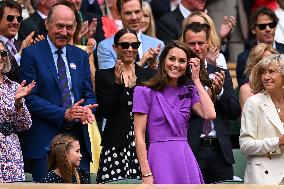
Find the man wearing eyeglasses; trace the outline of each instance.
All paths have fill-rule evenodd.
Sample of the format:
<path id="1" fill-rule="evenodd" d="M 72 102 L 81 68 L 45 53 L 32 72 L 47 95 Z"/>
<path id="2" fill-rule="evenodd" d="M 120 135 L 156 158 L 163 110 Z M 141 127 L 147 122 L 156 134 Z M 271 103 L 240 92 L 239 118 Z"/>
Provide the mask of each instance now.
<path id="1" fill-rule="evenodd" d="M 139 40 L 141 43 L 140 47 L 138 48 L 138 52 L 136 60 L 137 63 L 141 59 L 144 53 L 145 53 L 151 48 L 157 53 L 163 48 L 164 44 L 163 42 L 157 39 L 144 34 L 141 31 L 142 9 L 142 0 L 117 0 L 116 3 L 117 9 L 122 22 L 124 28 L 130 29 L 136 32 Z M 99 69 L 106 69 L 114 67 L 115 63 L 116 63 L 117 55 L 113 48 L 114 36 L 104 40 L 98 44 L 97 53 L 98 63 Z"/>
<path id="2" fill-rule="evenodd" d="M 31 36 L 27 37 L 27 39 L 21 42 L 21 41 L 15 39 L 15 37 L 19 30 L 20 24 L 23 19 L 22 15 L 21 17 L 22 12 L 22 8 L 20 4 L 13 0 L 8 0 L 0 2 L 0 40 L 4 43 L 6 48 L 8 49 L 8 53 L 11 63 L 11 68 L 10 72 L 7 73 L 7 75 L 10 79 L 14 81 L 19 82 L 19 74 L 18 76 L 21 54 L 22 50 L 29 45 L 32 37 Z"/>
<path id="3" fill-rule="evenodd" d="M 202 173 L 204 181 L 207 184 L 227 180 L 233 180 L 233 169 L 232 165 L 234 161 L 229 133 L 229 120 L 235 120 L 239 118 L 241 111 L 237 97 L 232 84 L 232 80 L 228 69 L 222 69 L 214 65 L 207 62 L 206 59 L 208 52 L 208 45 L 209 27 L 203 24 L 197 22 L 193 22 L 185 27 L 183 34 L 183 41 L 188 44 L 190 48 L 204 63 L 210 78 L 213 79 L 213 84 L 216 94 L 216 100 L 214 103 L 216 114 L 216 118 L 213 120 L 205 120 L 198 116 L 193 114 L 190 118 L 189 122 L 188 141 L 192 150 L 195 155 Z"/>
<path id="4" fill-rule="evenodd" d="M 253 44 L 263 43 L 270 44 L 280 53 L 284 53 L 284 44 L 279 43 L 276 41 L 274 39 L 276 28 L 277 25 L 279 20 L 275 13 L 275 12 L 268 8 L 264 7 L 260 7 L 252 14 L 251 19 L 251 31 L 252 33 L 255 37 L 255 43 Z M 248 82 L 248 78 L 244 75 L 244 72 L 249 54 L 251 50 L 252 49 L 248 49 L 238 55 L 237 62 L 236 70 L 237 76 L 238 86 L 240 87 L 246 83 Z"/>
<path id="5" fill-rule="evenodd" d="M 36 85 L 26 102 L 28 108 L 32 116 L 33 123 L 31 129 L 23 133 L 22 138 L 22 146 L 23 154 L 26 160 L 30 160 L 33 178 L 37 182 L 47 174 L 47 156 L 50 143 L 53 137 L 61 133 L 72 135 L 80 141 L 82 159 L 80 166 L 88 171 L 90 167 L 91 153 L 87 124 L 94 121 L 94 116 L 91 109 L 96 107 L 94 94 L 90 76 L 90 70 L 88 54 L 75 46 L 68 44 L 73 36 L 75 24 L 75 16 L 72 9 L 62 4 L 53 6 L 46 20 L 46 27 L 48 31 L 47 38 L 23 50 L 21 61 L 20 74 L 22 80 L 25 80 L 29 83 L 35 81 Z"/>

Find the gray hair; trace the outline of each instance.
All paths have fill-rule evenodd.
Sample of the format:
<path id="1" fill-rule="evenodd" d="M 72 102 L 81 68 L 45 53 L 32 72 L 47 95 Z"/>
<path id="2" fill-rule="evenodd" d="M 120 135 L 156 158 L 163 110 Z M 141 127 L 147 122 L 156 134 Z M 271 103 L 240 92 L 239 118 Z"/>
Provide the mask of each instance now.
<path id="1" fill-rule="evenodd" d="M 254 93 L 264 92 L 265 90 L 261 80 L 261 75 L 263 71 L 263 70 L 267 69 L 268 66 L 272 64 L 276 64 L 278 67 L 283 77 L 284 77 L 284 55 L 282 54 L 273 54 L 271 55 L 266 57 L 259 61 L 253 68 L 251 72 L 250 78 L 249 78 L 252 91 Z"/>

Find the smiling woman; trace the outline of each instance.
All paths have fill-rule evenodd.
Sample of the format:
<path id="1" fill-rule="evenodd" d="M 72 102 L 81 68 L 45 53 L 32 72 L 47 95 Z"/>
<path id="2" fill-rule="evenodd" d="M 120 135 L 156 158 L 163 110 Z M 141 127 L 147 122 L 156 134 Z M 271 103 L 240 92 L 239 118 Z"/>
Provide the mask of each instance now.
<path id="1" fill-rule="evenodd" d="M 141 174 L 138 161 L 136 155 L 136 151 L 135 147 L 132 108 L 134 87 L 151 78 L 154 74 L 153 70 L 143 68 L 135 64 L 138 49 L 140 45 L 135 31 L 127 29 L 121 29 L 115 34 L 113 47 L 117 55 L 117 59 L 115 67 L 108 69 L 102 69 L 96 72 L 96 93 L 99 106 L 102 113 L 103 117 L 107 119 L 105 127 L 102 136 L 102 145 L 103 147 L 101 152 L 99 169 L 97 175 L 97 183 L 105 183 L 122 179 L 141 179 Z"/>
<path id="2" fill-rule="evenodd" d="M 192 111 L 203 118 L 208 119 L 214 119 L 216 115 L 213 103 L 204 88 L 199 77 L 200 67 L 200 61 L 190 49 L 183 42 L 174 41 L 166 46 L 161 53 L 157 73 L 154 78 L 144 84 L 145 86 L 139 86 L 135 88 L 133 104 L 135 137 L 137 155 L 141 168 L 143 184 L 199 184 L 204 182 L 197 162 L 187 142 L 188 121 Z M 145 141 L 146 129 L 148 133 L 150 143 L 147 152 Z M 187 80 L 192 80 L 193 85 L 187 85 Z"/>
<path id="3" fill-rule="evenodd" d="M 253 67 L 251 73 L 250 82 L 252 90 L 256 94 L 248 98 L 244 106 L 241 123 L 240 139 L 240 146 L 241 150 L 247 157 L 247 164 L 244 179 L 245 183 L 254 184 L 271 184 L 276 185 L 283 184 L 283 173 L 282 175 L 283 168 L 278 166 L 284 164 L 284 155 L 283 151 L 284 139 L 284 131 L 283 127 L 284 119 L 284 55 L 274 54 L 264 58 Z"/>

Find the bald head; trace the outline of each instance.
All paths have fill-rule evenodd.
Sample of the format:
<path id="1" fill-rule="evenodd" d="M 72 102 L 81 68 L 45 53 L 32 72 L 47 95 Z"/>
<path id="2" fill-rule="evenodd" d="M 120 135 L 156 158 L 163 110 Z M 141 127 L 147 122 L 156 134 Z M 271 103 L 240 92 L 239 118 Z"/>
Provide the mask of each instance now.
<path id="1" fill-rule="evenodd" d="M 48 36 L 55 46 L 59 49 L 60 49 L 67 45 L 73 36 L 74 31 L 76 26 L 75 15 L 73 10 L 67 6 L 65 5 L 55 5 L 51 10 L 48 15 L 46 22 L 46 27 L 48 31 Z"/>
<path id="2" fill-rule="evenodd" d="M 53 7 L 52 8 L 49 13 L 47 17 L 47 21 L 48 23 L 53 21 L 54 18 L 56 18 L 61 15 L 62 16 L 68 16 L 70 18 L 74 17 L 73 18 L 74 23 L 75 21 L 75 15 L 73 10 L 69 7 L 65 5 L 63 5 L 59 4 L 61 5 L 56 5 Z"/>

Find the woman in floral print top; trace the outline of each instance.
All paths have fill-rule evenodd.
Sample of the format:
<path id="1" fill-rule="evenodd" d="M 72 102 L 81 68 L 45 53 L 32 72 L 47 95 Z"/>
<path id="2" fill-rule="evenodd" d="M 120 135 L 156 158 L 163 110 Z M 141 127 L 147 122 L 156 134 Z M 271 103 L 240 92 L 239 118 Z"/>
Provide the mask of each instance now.
<path id="1" fill-rule="evenodd" d="M 27 96 L 35 85 L 35 81 L 24 88 L 25 82 L 24 80 L 21 85 L 8 79 L 4 74 L 10 70 L 11 66 L 8 56 L 8 54 L 3 44 L 0 41 L 0 183 L 9 182 L 24 181 L 24 166 L 20 144 L 17 133 L 30 128 L 32 123 L 30 113 L 25 105 L 23 97 Z"/>

